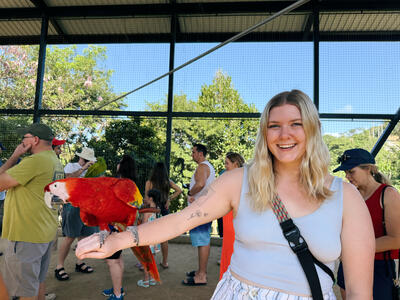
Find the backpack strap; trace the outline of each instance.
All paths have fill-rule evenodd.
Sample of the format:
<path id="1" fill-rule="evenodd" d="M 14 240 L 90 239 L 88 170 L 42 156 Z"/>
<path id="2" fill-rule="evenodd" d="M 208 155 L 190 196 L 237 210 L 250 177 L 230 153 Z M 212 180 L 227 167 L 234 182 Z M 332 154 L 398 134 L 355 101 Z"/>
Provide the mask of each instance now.
<path id="1" fill-rule="evenodd" d="M 272 200 L 272 209 L 278 220 L 284 236 L 287 240 L 291 249 L 297 256 L 305 274 L 311 290 L 313 300 L 323 300 L 322 291 L 317 271 L 316 270 L 315 263 L 332 278 L 333 282 L 335 282 L 335 277 L 331 269 L 316 259 L 309 250 L 308 246 L 301 234 L 298 227 L 293 222 L 278 195 Z"/>

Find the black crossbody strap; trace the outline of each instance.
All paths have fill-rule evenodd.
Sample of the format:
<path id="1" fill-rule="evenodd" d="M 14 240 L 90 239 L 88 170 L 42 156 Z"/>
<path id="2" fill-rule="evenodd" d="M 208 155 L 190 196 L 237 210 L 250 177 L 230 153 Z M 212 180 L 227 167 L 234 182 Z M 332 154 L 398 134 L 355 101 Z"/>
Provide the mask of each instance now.
<path id="1" fill-rule="evenodd" d="M 321 262 L 313 256 L 311 252 L 310 252 L 313 257 L 313 259 L 314 263 L 318 266 L 326 273 L 330 276 L 334 284 L 336 281 L 335 276 L 332 270 L 327 266 L 323 263 Z"/>
<path id="2" fill-rule="evenodd" d="M 309 250 L 308 246 L 301 234 L 297 226 L 294 224 L 281 200 L 276 196 L 272 203 L 272 209 L 278 220 L 284 236 L 287 240 L 292 250 L 297 256 L 305 274 L 310 287 L 311 293 L 314 300 L 323 300 L 322 291 L 317 271 L 315 265 L 316 264 L 330 276 L 335 283 L 335 278 L 333 273 L 327 266 L 316 259 Z"/>

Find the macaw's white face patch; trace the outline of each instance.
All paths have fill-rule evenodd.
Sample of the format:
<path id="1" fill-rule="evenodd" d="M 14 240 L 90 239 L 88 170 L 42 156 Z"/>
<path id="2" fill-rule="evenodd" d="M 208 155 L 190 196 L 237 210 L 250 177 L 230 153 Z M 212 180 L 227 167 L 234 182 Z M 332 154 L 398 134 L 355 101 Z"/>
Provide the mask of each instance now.
<path id="1" fill-rule="evenodd" d="M 51 208 L 51 202 L 54 195 L 59 197 L 65 204 L 69 198 L 69 195 L 66 188 L 66 183 L 64 182 L 56 182 L 58 181 L 54 182 L 48 186 L 50 192 L 46 191 L 45 194 L 44 199 L 47 206 Z"/>

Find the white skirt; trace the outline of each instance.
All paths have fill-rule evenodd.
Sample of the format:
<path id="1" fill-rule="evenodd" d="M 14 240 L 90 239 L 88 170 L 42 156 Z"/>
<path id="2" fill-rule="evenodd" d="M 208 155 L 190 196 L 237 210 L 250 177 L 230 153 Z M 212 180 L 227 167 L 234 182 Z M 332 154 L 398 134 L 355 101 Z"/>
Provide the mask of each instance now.
<path id="1" fill-rule="evenodd" d="M 224 273 L 223 277 L 218 284 L 214 293 L 211 299 L 214 300 L 246 300 L 250 299 L 259 300 L 312 300 L 312 297 L 299 296 L 295 295 L 288 294 L 281 292 L 264 288 L 254 286 L 244 283 L 232 276 L 232 275 L 229 269 Z M 323 295 L 324 300 L 336 300 L 334 292 L 332 290 L 327 293 Z"/>

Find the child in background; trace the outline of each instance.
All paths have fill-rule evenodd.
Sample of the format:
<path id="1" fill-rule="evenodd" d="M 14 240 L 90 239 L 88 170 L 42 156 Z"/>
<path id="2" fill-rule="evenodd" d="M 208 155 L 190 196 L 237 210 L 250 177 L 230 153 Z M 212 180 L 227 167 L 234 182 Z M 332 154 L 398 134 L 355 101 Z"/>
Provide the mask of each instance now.
<path id="1" fill-rule="evenodd" d="M 161 195 L 159 191 L 155 189 L 150 189 L 152 190 L 149 190 L 145 197 L 144 201 L 146 206 L 149 207 L 156 208 L 160 208 L 161 206 Z M 151 285 L 156 285 L 156 281 L 154 280 L 146 269 L 143 269 L 144 273 L 144 277 L 143 281 L 142 279 L 137 282 L 137 285 L 141 287 L 147 288 Z M 142 223 L 150 222 L 156 219 L 156 214 L 154 213 L 144 213 L 143 216 Z M 150 247 L 153 255 L 157 254 L 156 253 L 156 245 L 151 245 Z"/>

